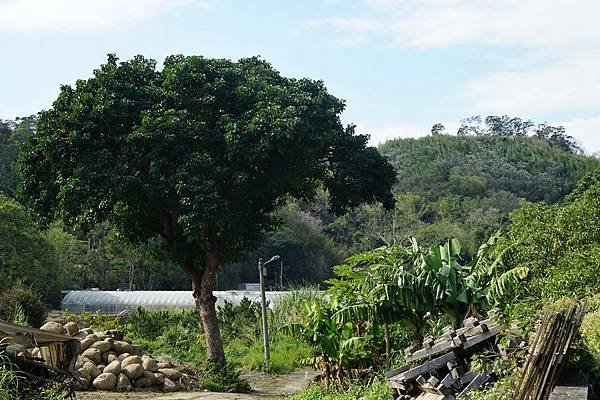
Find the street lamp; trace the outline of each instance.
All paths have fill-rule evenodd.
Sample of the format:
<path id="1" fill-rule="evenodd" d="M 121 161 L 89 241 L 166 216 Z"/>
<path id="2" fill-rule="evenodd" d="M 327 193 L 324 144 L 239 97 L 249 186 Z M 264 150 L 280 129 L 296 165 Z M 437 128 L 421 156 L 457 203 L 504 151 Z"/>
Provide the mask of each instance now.
<path id="1" fill-rule="evenodd" d="M 268 328 L 266 299 L 264 285 L 264 281 L 267 274 L 266 266 L 270 263 L 279 259 L 281 257 L 278 255 L 274 255 L 271 259 L 264 263 L 260 257 L 258 261 L 258 266 L 260 287 L 261 301 L 262 321 L 263 335 L 264 353 L 266 366 L 267 368 L 270 360 L 269 337 Z"/>

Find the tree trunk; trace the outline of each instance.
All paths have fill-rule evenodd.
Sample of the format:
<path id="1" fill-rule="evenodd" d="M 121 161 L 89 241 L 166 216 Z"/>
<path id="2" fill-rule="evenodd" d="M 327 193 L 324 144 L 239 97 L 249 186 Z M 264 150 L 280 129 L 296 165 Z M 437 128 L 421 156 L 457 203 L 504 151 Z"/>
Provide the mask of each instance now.
<path id="1" fill-rule="evenodd" d="M 384 323 L 383 326 L 384 333 L 385 347 L 386 354 L 385 359 L 389 362 L 391 355 L 391 343 L 389 331 L 389 325 L 386 323 Z"/>
<path id="2" fill-rule="evenodd" d="M 203 325 L 207 351 L 207 359 L 221 369 L 225 367 L 225 357 L 218 324 L 215 305 L 216 299 L 213 295 L 213 290 L 216 274 L 218 267 L 218 259 L 217 254 L 213 249 L 206 251 L 206 260 L 203 273 L 201 277 L 198 273 L 192 274 L 192 279 L 194 286 L 194 297 L 200 316 Z"/>
<path id="3" fill-rule="evenodd" d="M 214 232 L 203 232 L 203 239 L 200 244 L 200 246 L 206 255 L 205 264 L 201 275 L 190 260 L 183 261 L 180 265 L 182 270 L 191 279 L 193 290 L 193 294 L 197 308 L 199 312 L 204 331 L 208 361 L 222 370 L 225 366 L 225 356 L 219 330 L 216 311 L 215 307 L 216 299 L 213 295 L 213 289 L 220 260 L 220 253 Z M 169 215 L 160 216 L 161 222 L 164 226 L 164 231 L 163 236 L 171 248 L 176 251 L 178 247 L 177 244 L 177 232 L 176 228 L 177 214 L 175 211 Z"/>

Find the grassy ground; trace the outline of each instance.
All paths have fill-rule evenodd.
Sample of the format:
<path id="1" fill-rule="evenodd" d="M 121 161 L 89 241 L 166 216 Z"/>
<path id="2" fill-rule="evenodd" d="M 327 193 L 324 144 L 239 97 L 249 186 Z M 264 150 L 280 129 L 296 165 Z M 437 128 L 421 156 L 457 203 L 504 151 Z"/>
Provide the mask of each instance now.
<path id="1" fill-rule="evenodd" d="M 392 398 L 392 392 L 390 387 L 384 379 L 381 378 L 374 381 L 371 385 L 365 386 L 360 385 L 352 386 L 342 392 L 334 389 L 329 389 L 329 390 L 317 385 L 313 385 L 302 391 L 290 397 L 289 400 L 354 400 L 358 399 L 365 400 L 383 400 Z"/>

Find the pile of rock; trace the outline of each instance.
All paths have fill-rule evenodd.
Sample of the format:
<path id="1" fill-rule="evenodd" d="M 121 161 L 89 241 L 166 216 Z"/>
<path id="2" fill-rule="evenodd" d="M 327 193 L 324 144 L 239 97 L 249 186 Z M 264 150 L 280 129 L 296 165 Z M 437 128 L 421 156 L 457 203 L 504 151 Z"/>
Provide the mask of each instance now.
<path id="1" fill-rule="evenodd" d="M 194 379 L 181 371 L 168 361 L 156 360 L 146 355 L 141 355 L 139 347 L 132 345 L 120 332 L 112 330 L 101 332 L 95 332 L 90 328 L 81 329 L 73 322 L 66 323 L 64 326 L 56 322 L 47 322 L 41 329 L 56 333 L 65 334 L 79 338 L 81 342 L 81 349 L 76 361 L 75 370 L 80 382 L 76 384 L 76 390 L 85 390 L 92 389 L 113 391 L 129 391 L 135 388 L 155 388 L 168 392 L 186 390 L 193 386 Z M 32 349 L 32 355 L 39 353 L 39 349 Z"/>

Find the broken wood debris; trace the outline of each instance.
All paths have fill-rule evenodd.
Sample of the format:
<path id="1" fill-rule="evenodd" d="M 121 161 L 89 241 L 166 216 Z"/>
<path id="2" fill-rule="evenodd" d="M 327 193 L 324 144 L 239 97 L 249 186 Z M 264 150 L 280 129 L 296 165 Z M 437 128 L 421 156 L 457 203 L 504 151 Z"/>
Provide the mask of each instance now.
<path id="1" fill-rule="evenodd" d="M 421 400 L 440 400 L 460 398 L 481 387 L 493 378 L 493 371 L 487 371 L 480 373 L 471 370 L 471 357 L 483 349 L 495 348 L 494 338 L 502 330 L 495 319 L 496 312 L 492 311 L 489 318 L 481 320 L 471 317 L 464 320 L 462 329 L 455 329 L 451 326 L 444 327 L 441 336 L 437 339 L 430 336 L 423 339 L 423 348 L 408 347 L 404 352 L 407 362 L 403 367 L 389 372 L 386 376 L 390 385 L 396 392 L 396 398 L 402 400 L 416 399 Z"/>
<path id="2" fill-rule="evenodd" d="M 522 370 L 520 381 L 514 399 L 521 400 L 537 399 L 542 400 L 548 399 L 554 387 L 564 361 L 571 346 L 572 341 L 580 327 L 586 312 L 586 305 L 578 303 L 572 305 L 567 309 L 563 309 L 557 312 L 547 311 L 534 338 L 528 358 Z"/>

